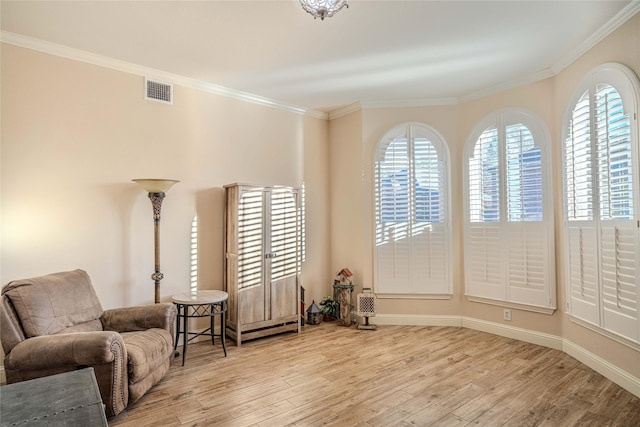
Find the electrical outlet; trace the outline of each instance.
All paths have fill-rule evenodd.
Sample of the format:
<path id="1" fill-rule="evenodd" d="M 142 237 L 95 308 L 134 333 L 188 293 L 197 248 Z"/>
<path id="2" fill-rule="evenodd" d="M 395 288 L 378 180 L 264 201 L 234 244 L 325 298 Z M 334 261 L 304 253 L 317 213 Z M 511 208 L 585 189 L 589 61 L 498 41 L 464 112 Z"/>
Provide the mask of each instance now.
<path id="1" fill-rule="evenodd" d="M 511 321 L 511 310 L 509 309 L 504 309 L 503 313 L 503 317 L 505 321 Z"/>

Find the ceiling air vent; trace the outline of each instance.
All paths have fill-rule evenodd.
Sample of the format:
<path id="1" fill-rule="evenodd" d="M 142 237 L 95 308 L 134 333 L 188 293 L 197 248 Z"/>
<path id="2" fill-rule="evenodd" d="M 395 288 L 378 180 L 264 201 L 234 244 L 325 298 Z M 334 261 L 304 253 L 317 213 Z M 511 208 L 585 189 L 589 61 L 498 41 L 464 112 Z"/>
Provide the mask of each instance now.
<path id="1" fill-rule="evenodd" d="M 170 104 L 174 103 L 173 102 L 172 94 L 173 90 L 173 86 L 170 84 L 152 80 L 145 78 L 145 99 Z"/>

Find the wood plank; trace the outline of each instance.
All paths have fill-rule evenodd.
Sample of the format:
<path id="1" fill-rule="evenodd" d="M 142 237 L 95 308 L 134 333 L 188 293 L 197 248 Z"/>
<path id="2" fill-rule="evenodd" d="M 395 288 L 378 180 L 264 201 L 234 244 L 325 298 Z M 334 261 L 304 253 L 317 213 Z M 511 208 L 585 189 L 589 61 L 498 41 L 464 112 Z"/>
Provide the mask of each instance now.
<path id="1" fill-rule="evenodd" d="M 133 426 L 137 427 L 213 425 L 275 427 L 286 426 L 341 426 L 478 425 L 485 426 L 520 425 L 556 426 L 563 425 L 640 425 L 640 400 L 569 356 L 559 351 L 477 331 L 452 327 L 406 326 L 379 326 L 376 331 L 362 331 L 326 322 L 317 326 L 307 325 L 300 334 L 284 334 L 248 341 L 240 347 L 228 343 L 228 358 L 222 356 L 219 343 L 214 347 L 207 341 L 190 344 L 188 360 L 184 368 L 175 360 L 166 377 L 137 402 L 109 422 L 111 426 Z"/>

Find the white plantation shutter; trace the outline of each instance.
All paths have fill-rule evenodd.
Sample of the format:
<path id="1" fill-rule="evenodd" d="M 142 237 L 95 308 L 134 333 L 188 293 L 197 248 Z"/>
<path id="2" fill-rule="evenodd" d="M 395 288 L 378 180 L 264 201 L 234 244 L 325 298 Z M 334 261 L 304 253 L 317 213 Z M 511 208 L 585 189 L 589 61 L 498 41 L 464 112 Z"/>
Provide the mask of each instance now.
<path id="1" fill-rule="evenodd" d="M 601 249 L 603 328 L 640 342 L 640 324 L 638 314 L 638 285 L 640 278 L 637 267 L 637 255 L 640 248 L 638 244 L 637 228 L 628 222 L 607 221 L 601 225 Z"/>
<path id="2" fill-rule="evenodd" d="M 498 131 L 496 127 L 492 127 L 485 130 L 478 139 L 469 162 L 469 188 L 470 224 L 468 230 L 471 251 L 467 254 L 469 258 L 467 272 L 470 278 L 468 292 L 477 295 L 481 294 L 487 298 L 496 299 L 505 299 L 505 292 L 503 281 L 503 261 L 501 250 L 503 229 L 500 224 L 500 192 L 499 177 L 500 169 L 498 151 Z"/>
<path id="3" fill-rule="evenodd" d="M 600 264 L 601 268 L 603 324 L 604 328 L 634 339 L 640 342 L 640 325 L 638 315 L 639 308 L 638 290 L 640 278 L 637 272 L 636 258 L 640 248 L 637 236 L 638 230 L 634 217 L 634 203 L 633 190 L 634 186 L 633 171 L 634 162 L 631 140 L 631 121 L 629 115 L 625 113 L 620 93 L 609 84 L 597 84 L 595 92 L 595 125 L 597 161 L 597 183 L 601 224 L 600 229 Z"/>
<path id="4" fill-rule="evenodd" d="M 569 221 L 593 219 L 593 203 L 592 148 L 590 136 L 591 120 L 589 104 L 589 93 L 585 92 L 580 98 L 572 112 L 568 127 L 564 150 L 566 210 Z"/>
<path id="5" fill-rule="evenodd" d="M 500 220 L 500 208 L 499 201 L 500 195 L 499 176 L 498 135 L 497 128 L 493 127 L 486 130 L 482 133 L 478 139 L 473 152 L 473 156 L 469 161 L 469 191 L 470 221 L 477 223 L 496 222 Z"/>
<path id="6" fill-rule="evenodd" d="M 536 145 L 530 129 L 521 123 L 506 125 L 505 130 L 507 205 L 508 264 L 508 301 L 538 306 L 550 306 L 547 283 L 550 273 L 550 259 L 547 252 L 548 223 L 544 222 L 543 179 L 542 150 Z"/>
<path id="7" fill-rule="evenodd" d="M 506 177 L 508 222 L 528 221 L 543 221 L 543 206 L 542 153 L 540 147 L 535 146 L 535 142 L 530 131 L 525 125 L 519 123 L 506 126 L 505 134 L 506 144 Z"/>
<path id="8" fill-rule="evenodd" d="M 565 227 L 568 238 L 567 252 L 568 308 L 570 314 L 620 336 L 640 343 L 640 254 L 640 227 L 638 211 L 638 129 L 637 116 L 639 89 L 637 78 L 625 67 L 615 64 L 606 64 L 592 72 L 583 81 L 576 92 L 580 95 L 573 104 L 565 124 L 564 153 Z"/>
<path id="9" fill-rule="evenodd" d="M 509 301 L 525 304 L 544 307 L 549 306 L 549 296 L 547 290 L 547 283 L 549 272 L 549 261 L 546 252 L 547 242 L 545 238 L 548 234 L 546 229 L 547 225 L 542 221 L 535 222 L 509 222 L 507 227 L 508 241 L 508 255 L 507 292 Z"/>
<path id="10" fill-rule="evenodd" d="M 504 270 L 502 253 L 503 241 L 503 229 L 500 223 L 492 222 L 483 223 L 475 222 L 469 225 L 465 236 L 468 249 L 465 254 L 465 261 L 467 281 L 467 294 L 493 299 L 502 300 L 506 297 L 503 275 Z"/>
<path id="11" fill-rule="evenodd" d="M 553 228 L 549 182 L 549 168 L 545 149 L 548 139 L 537 119 L 528 114 L 514 111 L 497 112 L 483 121 L 490 124 L 470 139 L 465 146 L 467 163 L 465 184 L 467 197 L 467 204 L 465 236 L 465 266 L 466 292 L 468 296 L 546 308 L 555 308 L 554 257 L 552 234 Z"/>
<path id="12" fill-rule="evenodd" d="M 568 268 L 568 282 L 567 286 L 573 314 L 580 318 L 595 324 L 599 323 L 599 301 L 598 278 L 598 254 L 596 245 L 597 239 L 597 232 L 591 221 L 569 222 L 567 239 L 568 251 L 567 270 Z"/>
<path id="13" fill-rule="evenodd" d="M 451 294 L 449 253 L 450 237 L 448 211 L 447 161 L 448 155 L 443 142 L 435 133 L 422 126 L 409 124 L 393 128 L 379 143 L 375 161 L 375 266 L 376 292 L 392 294 Z"/>

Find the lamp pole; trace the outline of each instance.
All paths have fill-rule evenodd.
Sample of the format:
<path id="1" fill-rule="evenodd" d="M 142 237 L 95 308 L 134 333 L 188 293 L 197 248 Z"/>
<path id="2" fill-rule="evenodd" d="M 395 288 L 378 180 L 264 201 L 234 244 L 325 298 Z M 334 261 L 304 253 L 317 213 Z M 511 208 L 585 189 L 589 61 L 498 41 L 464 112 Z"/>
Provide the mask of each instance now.
<path id="1" fill-rule="evenodd" d="M 161 216 L 160 216 L 162 201 L 165 196 L 165 192 L 150 192 L 148 195 L 151 201 L 153 209 L 154 227 L 154 272 L 151 276 L 152 280 L 154 280 L 155 288 L 155 303 L 160 303 L 160 282 L 164 277 L 163 273 L 160 270 L 160 222 Z"/>
<path id="2" fill-rule="evenodd" d="M 155 303 L 160 303 L 160 281 L 164 278 L 164 274 L 160 270 L 160 230 L 161 210 L 162 202 L 165 196 L 165 192 L 173 185 L 179 181 L 174 180 L 156 179 L 134 179 L 133 181 L 139 184 L 148 192 L 148 196 L 152 204 L 154 225 L 154 271 L 151 276 L 155 286 Z"/>

